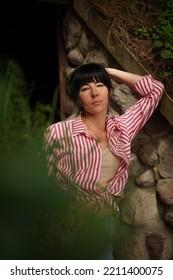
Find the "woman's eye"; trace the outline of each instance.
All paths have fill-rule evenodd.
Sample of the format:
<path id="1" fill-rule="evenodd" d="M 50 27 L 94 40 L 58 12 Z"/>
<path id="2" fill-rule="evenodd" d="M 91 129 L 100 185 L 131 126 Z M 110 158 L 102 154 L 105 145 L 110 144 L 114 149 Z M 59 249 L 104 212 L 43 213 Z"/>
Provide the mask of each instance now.
<path id="1" fill-rule="evenodd" d="M 79 90 L 82 92 L 86 91 L 90 88 L 88 87 L 83 87 Z"/>
<path id="2" fill-rule="evenodd" d="M 97 83 L 96 85 L 97 87 L 101 87 L 105 85 L 102 83 Z"/>

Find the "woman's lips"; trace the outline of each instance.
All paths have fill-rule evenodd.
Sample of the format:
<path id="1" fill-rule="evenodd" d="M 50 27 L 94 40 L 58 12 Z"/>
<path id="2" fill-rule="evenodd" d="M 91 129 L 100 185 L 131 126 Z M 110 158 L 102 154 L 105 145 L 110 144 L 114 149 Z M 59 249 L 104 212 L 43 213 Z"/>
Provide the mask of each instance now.
<path id="1" fill-rule="evenodd" d="M 94 101 L 93 100 L 92 105 L 100 105 L 102 101 L 100 100 L 96 100 L 98 101 Z"/>

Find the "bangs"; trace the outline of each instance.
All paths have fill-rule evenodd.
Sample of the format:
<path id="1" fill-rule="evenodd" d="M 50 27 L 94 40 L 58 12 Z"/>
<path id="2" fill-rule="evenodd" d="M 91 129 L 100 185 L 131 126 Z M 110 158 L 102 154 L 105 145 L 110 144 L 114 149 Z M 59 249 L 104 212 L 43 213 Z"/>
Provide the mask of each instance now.
<path id="1" fill-rule="evenodd" d="M 94 73 L 96 72 L 90 73 L 92 72 L 88 73 L 85 72 L 82 78 L 79 78 L 77 82 L 78 82 L 79 88 L 79 90 L 82 86 L 91 82 L 101 82 L 105 84 L 105 79 L 103 74 L 101 73 Z"/>

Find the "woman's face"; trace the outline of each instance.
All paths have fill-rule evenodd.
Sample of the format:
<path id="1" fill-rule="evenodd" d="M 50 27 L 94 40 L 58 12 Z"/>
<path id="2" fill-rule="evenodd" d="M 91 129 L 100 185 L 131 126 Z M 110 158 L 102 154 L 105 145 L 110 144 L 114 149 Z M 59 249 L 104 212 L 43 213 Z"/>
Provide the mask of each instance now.
<path id="1" fill-rule="evenodd" d="M 107 113 L 108 103 L 108 88 L 101 82 L 90 82 L 90 83 L 83 85 L 80 89 L 79 94 L 79 98 L 83 108 L 84 112 L 91 114 L 96 114 L 103 113 L 103 112 Z"/>

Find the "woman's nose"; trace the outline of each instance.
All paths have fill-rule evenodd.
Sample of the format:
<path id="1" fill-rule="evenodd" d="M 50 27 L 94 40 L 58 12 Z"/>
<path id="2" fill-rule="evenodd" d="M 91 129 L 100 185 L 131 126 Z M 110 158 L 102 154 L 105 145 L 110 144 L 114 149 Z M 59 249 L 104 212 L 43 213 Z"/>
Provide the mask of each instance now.
<path id="1" fill-rule="evenodd" d="M 93 98 L 97 96 L 98 96 L 98 91 L 96 87 L 92 87 L 91 94 L 91 95 Z"/>

